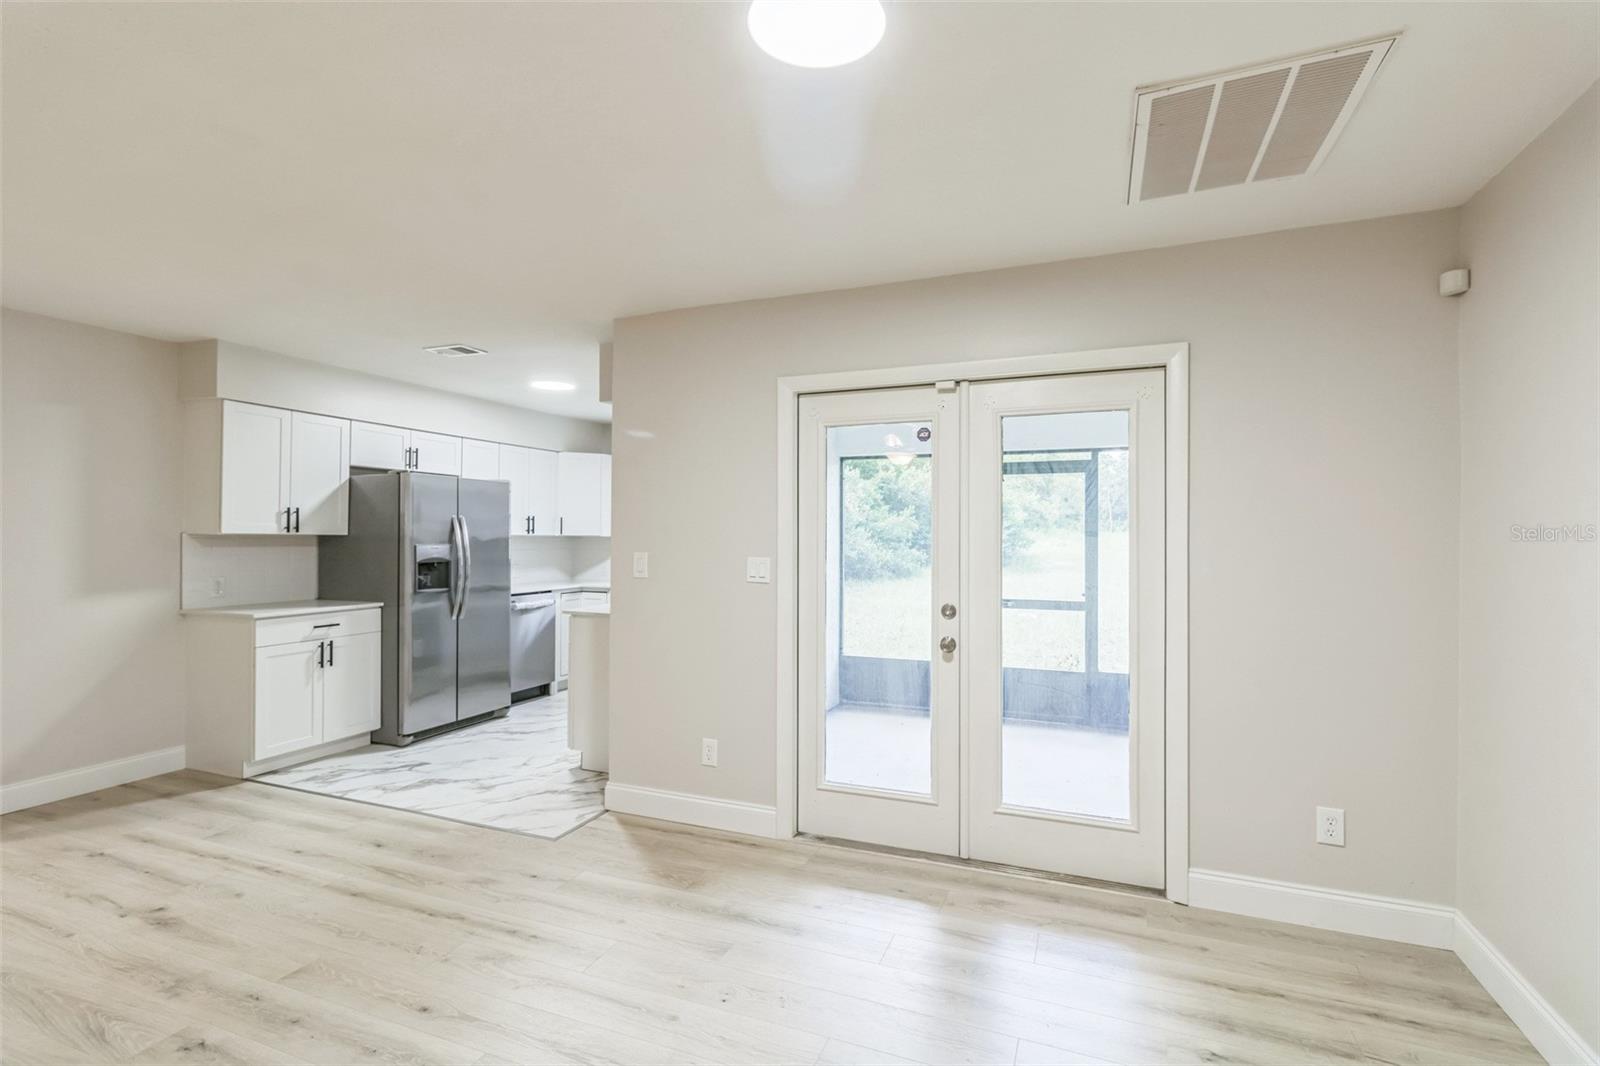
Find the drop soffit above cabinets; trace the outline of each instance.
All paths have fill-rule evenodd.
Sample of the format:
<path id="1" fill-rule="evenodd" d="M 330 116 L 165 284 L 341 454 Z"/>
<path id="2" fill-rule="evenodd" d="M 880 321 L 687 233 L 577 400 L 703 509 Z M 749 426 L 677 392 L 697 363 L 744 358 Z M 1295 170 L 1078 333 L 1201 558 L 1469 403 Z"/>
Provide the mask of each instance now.
<path id="1" fill-rule="evenodd" d="M 1321 165 L 1397 38 L 1393 36 L 1195 80 L 1137 89 L 1128 202 L 1133 203 L 1210 189 L 1311 173 Z"/>

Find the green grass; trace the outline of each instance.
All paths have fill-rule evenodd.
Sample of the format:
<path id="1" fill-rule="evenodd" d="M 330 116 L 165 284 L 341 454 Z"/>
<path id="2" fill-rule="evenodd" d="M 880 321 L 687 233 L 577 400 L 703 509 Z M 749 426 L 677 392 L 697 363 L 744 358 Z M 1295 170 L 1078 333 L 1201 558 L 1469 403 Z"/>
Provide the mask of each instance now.
<path id="1" fill-rule="evenodd" d="M 850 580 L 844 589 L 843 654 L 855 656 L 929 660 L 932 643 L 933 605 L 930 574 L 926 572 L 916 576 L 872 581 Z M 1081 671 L 1083 664 L 1083 612 L 1014 610 L 1003 612 L 1003 664 L 1008 667 Z M 1026 555 L 1006 567 L 1003 593 L 1008 598 L 1041 599 L 1078 599 L 1083 590 L 1082 538 L 1075 529 L 1040 537 Z M 1099 538 L 1101 583 L 1100 598 L 1100 670 L 1126 672 L 1128 660 L 1128 533 L 1104 531 Z"/>

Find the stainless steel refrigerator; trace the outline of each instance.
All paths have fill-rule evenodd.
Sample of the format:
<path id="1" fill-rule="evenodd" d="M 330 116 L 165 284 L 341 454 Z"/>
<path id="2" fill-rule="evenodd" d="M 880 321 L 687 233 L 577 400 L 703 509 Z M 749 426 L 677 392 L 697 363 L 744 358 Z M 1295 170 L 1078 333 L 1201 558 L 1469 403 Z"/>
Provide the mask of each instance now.
<path id="1" fill-rule="evenodd" d="M 355 475 L 350 478 L 348 536 L 319 538 L 319 588 L 322 598 L 383 601 L 382 722 L 373 742 L 404 745 L 422 735 L 486 716 L 506 714 L 510 704 L 510 629 L 509 484 L 425 473 L 400 472 Z"/>

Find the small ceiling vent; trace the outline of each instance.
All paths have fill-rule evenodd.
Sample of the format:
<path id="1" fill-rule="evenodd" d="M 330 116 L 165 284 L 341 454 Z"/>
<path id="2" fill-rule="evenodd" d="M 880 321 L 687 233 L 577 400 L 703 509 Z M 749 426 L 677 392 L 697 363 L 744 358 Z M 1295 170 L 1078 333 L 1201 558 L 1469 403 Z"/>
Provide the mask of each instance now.
<path id="1" fill-rule="evenodd" d="M 1132 203 L 1226 186 L 1310 173 L 1320 166 L 1397 37 L 1392 37 L 1200 79 L 1137 90 L 1128 203 Z"/>
<path id="2" fill-rule="evenodd" d="M 462 344 L 451 344 L 429 347 L 423 349 L 428 353 L 448 358 L 461 358 L 486 354 L 485 350 Z"/>

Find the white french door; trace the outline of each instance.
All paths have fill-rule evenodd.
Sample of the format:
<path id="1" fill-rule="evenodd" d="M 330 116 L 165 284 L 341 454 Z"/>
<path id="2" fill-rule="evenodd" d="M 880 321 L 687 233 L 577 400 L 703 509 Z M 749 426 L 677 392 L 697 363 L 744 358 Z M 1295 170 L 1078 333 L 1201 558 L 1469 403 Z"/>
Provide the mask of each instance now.
<path id="1" fill-rule="evenodd" d="M 954 655 L 937 651 L 940 639 L 953 639 L 958 627 L 940 616 L 937 607 L 959 598 L 960 393 L 927 387 L 807 396 L 800 399 L 800 566 L 799 635 L 801 720 L 799 740 L 799 822 L 804 832 L 936 853 L 956 854 L 960 839 L 960 675 Z"/>
<path id="2" fill-rule="evenodd" d="M 1151 369 L 804 396 L 799 410 L 799 824 L 802 832 L 1156 887 L 1164 885 L 1164 371 Z"/>

